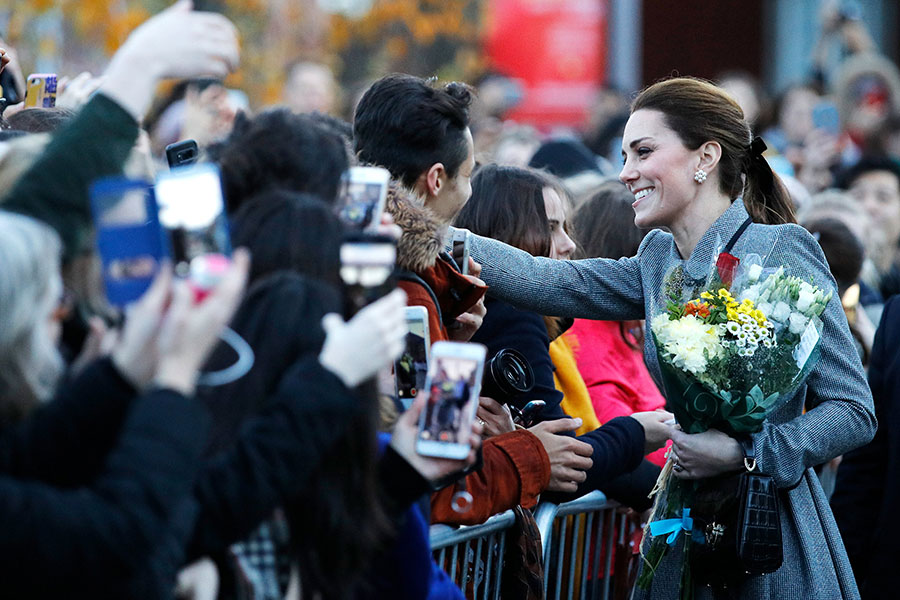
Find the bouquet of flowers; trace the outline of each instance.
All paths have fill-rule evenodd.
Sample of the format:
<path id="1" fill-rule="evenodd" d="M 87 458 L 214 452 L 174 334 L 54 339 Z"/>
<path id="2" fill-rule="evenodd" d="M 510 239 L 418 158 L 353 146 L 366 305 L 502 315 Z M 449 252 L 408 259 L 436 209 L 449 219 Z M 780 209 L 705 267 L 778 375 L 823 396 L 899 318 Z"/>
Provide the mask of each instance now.
<path id="1" fill-rule="evenodd" d="M 657 351 L 669 409 L 673 412 L 680 427 L 687 433 L 698 433 L 714 428 L 731 435 L 749 434 L 761 430 L 763 422 L 803 381 L 816 362 L 822 325 L 820 317 L 832 295 L 798 277 L 789 275 L 783 267 L 764 269 L 755 256 L 745 257 L 744 264 L 733 256 L 722 253 L 706 283 L 693 287 L 685 287 L 677 275 L 670 273 L 664 291 L 668 300 L 663 311 L 651 319 L 650 328 Z M 674 544 L 680 532 L 685 531 L 685 552 L 682 575 L 682 598 L 692 594 L 688 561 L 691 543 L 704 543 L 703 532 L 691 531 L 690 504 L 699 483 L 671 478 L 671 461 L 662 472 L 656 488 L 663 494 L 658 497 L 649 531 L 653 539 L 645 558 L 648 564 L 637 584 L 647 589 L 660 560 Z"/>

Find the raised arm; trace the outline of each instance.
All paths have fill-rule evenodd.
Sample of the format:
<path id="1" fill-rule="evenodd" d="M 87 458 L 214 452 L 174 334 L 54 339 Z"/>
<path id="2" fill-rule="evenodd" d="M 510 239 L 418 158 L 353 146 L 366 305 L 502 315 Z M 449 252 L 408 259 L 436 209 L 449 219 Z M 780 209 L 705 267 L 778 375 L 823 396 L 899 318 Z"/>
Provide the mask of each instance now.
<path id="1" fill-rule="evenodd" d="M 875 433 L 876 423 L 872 397 L 858 354 L 853 350 L 854 344 L 839 298 L 836 293 L 822 314 L 823 328 L 820 342 L 821 358 L 807 380 L 807 403 L 815 408 L 783 424 L 769 418 L 764 424 L 762 431 L 753 435 L 755 451 L 762 471 L 773 476 L 778 487 L 791 487 L 798 482 L 806 469 L 825 462 L 869 442 Z M 773 261 L 799 266 L 798 276 L 813 278 L 815 284 L 824 290 L 835 290 L 836 286 L 829 272 L 823 252 L 813 237 L 799 226 L 787 225 L 776 242 L 776 248 L 784 248 L 781 252 L 773 253 Z"/>
<path id="2" fill-rule="evenodd" d="M 537 257 L 498 241 L 470 233 L 470 254 L 482 267 L 481 277 L 489 286 L 492 294 L 520 308 L 531 310 L 543 315 L 610 320 L 640 319 L 644 317 L 644 302 L 639 262 L 640 250 L 637 257 L 616 260 L 606 259 L 592 259 L 568 261 Z M 647 235 L 642 249 L 653 235 Z"/>
<path id="3" fill-rule="evenodd" d="M 29 215 L 46 223 L 55 229 L 64 243 L 64 258 L 69 259 L 82 250 L 91 227 L 91 216 L 88 193 L 90 184 L 97 178 L 120 174 L 138 135 L 138 125 L 151 101 L 157 84 L 164 77 L 224 76 L 237 65 L 238 52 L 235 29 L 226 18 L 218 14 L 192 12 L 190 3 L 182 1 L 149 20 L 133 32 L 111 61 L 99 91 L 72 120 L 55 135 L 45 150 L 10 190 L 0 190 L 3 209 Z"/>

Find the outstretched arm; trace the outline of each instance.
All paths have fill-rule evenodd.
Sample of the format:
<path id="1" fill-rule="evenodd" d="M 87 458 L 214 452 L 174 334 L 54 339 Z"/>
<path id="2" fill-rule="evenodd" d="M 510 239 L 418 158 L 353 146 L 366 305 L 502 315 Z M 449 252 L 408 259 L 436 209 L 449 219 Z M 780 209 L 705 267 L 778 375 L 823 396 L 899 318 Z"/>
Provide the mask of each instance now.
<path id="1" fill-rule="evenodd" d="M 644 317 L 644 301 L 639 263 L 640 249 L 637 257 L 616 260 L 599 258 L 573 261 L 537 257 L 498 241 L 469 233 L 471 257 L 482 266 L 481 278 L 489 285 L 492 294 L 520 308 L 531 310 L 543 315 L 610 320 L 640 319 Z M 645 239 L 641 249 L 655 236 L 652 232 Z"/>

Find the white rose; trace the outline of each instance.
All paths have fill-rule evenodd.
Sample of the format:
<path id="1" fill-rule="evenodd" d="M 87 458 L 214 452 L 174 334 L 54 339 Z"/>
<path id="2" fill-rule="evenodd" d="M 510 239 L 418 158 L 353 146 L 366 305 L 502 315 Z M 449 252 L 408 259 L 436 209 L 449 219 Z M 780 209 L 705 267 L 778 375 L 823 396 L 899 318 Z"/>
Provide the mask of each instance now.
<path id="1" fill-rule="evenodd" d="M 762 273 L 762 265 L 758 264 L 754 264 L 749 267 L 748 273 L 748 279 L 752 284 L 758 281 Z"/>
<path id="2" fill-rule="evenodd" d="M 797 335 L 801 335 L 805 329 L 809 320 L 807 317 L 799 313 L 792 313 L 789 318 L 789 328 L 790 332 Z"/>
<path id="3" fill-rule="evenodd" d="M 767 302 L 761 302 L 757 304 L 757 309 L 761 311 L 767 318 L 771 315 L 773 311 L 773 305 Z"/>
<path id="4" fill-rule="evenodd" d="M 815 301 L 815 295 L 812 288 L 807 284 L 803 283 L 800 288 L 799 295 L 796 306 L 799 311 L 804 313 L 808 311 L 810 307 Z M 805 284 L 808 289 L 803 289 Z"/>
<path id="5" fill-rule="evenodd" d="M 786 302 L 780 301 L 775 304 L 775 305 L 772 311 L 772 319 L 779 322 L 784 322 L 788 319 L 791 314 L 791 310 L 789 305 Z"/>

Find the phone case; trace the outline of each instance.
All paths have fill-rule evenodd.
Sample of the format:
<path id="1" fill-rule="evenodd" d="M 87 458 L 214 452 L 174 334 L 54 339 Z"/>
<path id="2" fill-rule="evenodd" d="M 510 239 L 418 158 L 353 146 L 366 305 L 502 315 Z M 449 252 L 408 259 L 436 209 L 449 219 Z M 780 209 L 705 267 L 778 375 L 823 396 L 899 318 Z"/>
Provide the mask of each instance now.
<path id="1" fill-rule="evenodd" d="M 98 180 L 90 189 L 91 206 L 95 224 L 96 244 L 101 259 L 104 284 L 108 301 L 115 306 L 122 307 L 140 298 L 150 285 L 157 271 L 161 260 L 169 256 L 163 231 L 157 217 L 157 209 L 149 182 L 116 177 Z"/>

